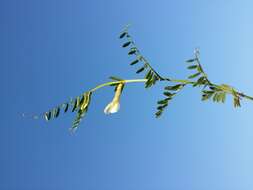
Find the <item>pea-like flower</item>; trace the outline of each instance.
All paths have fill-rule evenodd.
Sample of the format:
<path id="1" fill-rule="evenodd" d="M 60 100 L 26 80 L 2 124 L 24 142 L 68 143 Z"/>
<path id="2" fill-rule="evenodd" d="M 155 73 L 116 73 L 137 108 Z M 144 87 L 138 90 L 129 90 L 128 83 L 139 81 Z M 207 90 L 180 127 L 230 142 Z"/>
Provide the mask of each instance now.
<path id="1" fill-rule="evenodd" d="M 125 84 L 121 83 L 117 85 L 114 97 L 112 101 L 105 107 L 104 112 L 106 114 L 110 114 L 118 112 L 120 108 L 120 98 L 124 85 Z"/>

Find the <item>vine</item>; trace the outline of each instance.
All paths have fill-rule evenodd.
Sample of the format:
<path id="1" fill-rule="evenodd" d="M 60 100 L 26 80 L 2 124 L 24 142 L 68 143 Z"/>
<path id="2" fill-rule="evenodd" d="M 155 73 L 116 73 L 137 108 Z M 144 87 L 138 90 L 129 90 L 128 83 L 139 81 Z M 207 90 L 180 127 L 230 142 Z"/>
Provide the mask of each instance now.
<path id="1" fill-rule="evenodd" d="M 224 103 L 227 95 L 231 95 L 233 98 L 233 103 L 234 107 L 240 107 L 242 98 L 243 99 L 253 100 L 253 97 L 247 95 L 226 84 L 216 84 L 210 81 L 207 74 L 205 73 L 200 61 L 200 53 L 198 49 L 195 49 L 193 58 L 186 61 L 188 70 L 195 71 L 186 79 L 174 79 L 163 77 L 155 70 L 144 56 L 143 56 L 133 40 L 132 36 L 128 33 L 128 27 L 126 27 L 120 34 L 119 38 L 124 41 L 122 45 L 123 48 L 128 49 L 128 55 L 134 58 L 130 63 L 131 66 L 136 65 L 140 65 L 136 72 L 137 74 L 141 73 L 145 73 L 144 78 L 138 79 L 123 79 L 113 76 L 109 78 L 113 80 L 99 85 L 70 100 L 55 107 L 39 115 L 32 116 L 36 119 L 42 117 L 48 121 L 59 116 L 61 112 L 65 113 L 69 111 L 77 113 L 75 120 L 73 122 L 71 129 L 72 131 L 77 129 L 81 121 L 88 111 L 91 101 L 92 96 L 97 90 L 107 86 L 115 86 L 115 94 L 113 100 L 105 107 L 104 112 L 106 114 L 116 113 L 119 109 L 120 105 L 120 97 L 123 91 L 124 86 L 131 83 L 145 83 L 145 88 L 149 88 L 153 86 L 158 82 L 163 82 L 167 84 L 164 88 L 163 96 L 165 97 L 158 101 L 157 102 L 157 110 L 155 114 L 157 118 L 161 116 L 164 111 L 167 107 L 169 103 L 179 92 L 183 90 L 185 86 L 189 85 L 193 87 L 201 87 L 202 101 L 212 100 L 213 102 Z"/>

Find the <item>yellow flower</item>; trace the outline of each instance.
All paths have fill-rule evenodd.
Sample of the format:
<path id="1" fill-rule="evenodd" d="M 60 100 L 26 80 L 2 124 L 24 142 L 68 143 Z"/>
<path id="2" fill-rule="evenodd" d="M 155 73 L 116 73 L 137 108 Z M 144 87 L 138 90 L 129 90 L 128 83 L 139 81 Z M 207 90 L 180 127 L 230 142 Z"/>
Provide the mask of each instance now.
<path id="1" fill-rule="evenodd" d="M 113 100 L 105 107 L 104 112 L 106 114 L 110 114 L 118 112 L 120 108 L 120 102 L 119 104 L 121 94 L 123 89 L 124 85 L 125 84 L 121 83 L 117 85 L 115 94 Z"/>

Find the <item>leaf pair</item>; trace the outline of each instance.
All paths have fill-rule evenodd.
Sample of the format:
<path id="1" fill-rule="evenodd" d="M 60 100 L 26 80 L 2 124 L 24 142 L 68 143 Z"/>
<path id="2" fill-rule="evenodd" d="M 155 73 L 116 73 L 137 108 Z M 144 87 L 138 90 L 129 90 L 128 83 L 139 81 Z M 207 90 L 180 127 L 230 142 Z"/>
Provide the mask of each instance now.
<path id="1" fill-rule="evenodd" d="M 236 108 L 237 107 L 241 107 L 240 99 L 241 99 L 237 92 L 232 88 L 233 102 L 234 107 Z"/>
<path id="2" fill-rule="evenodd" d="M 129 64 L 131 65 L 135 65 L 138 63 L 142 62 L 143 64 L 142 66 L 138 68 L 136 72 L 137 74 L 141 73 L 146 70 L 148 71 L 145 73 L 145 77 L 147 80 L 147 82 L 145 84 L 145 88 L 148 88 L 152 86 L 156 83 L 157 80 L 163 80 L 163 79 L 150 65 L 147 60 L 143 57 L 133 41 L 127 30 L 124 30 L 120 35 L 119 37 L 120 39 L 125 38 L 127 38 L 127 41 L 123 43 L 122 47 L 125 48 L 130 46 L 130 48 L 128 52 L 128 55 L 134 55 L 136 56 L 134 60 Z"/>
<path id="3" fill-rule="evenodd" d="M 85 115 L 87 113 L 88 109 L 91 99 L 92 92 L 87 92 L 82 95 L 82 99 L 81 99 L 77 108 L 78 110 L 76 118 L 73 123 L 71 129 L 71 130 L 75 130 L 79 125 L 82 119 Z"/>
<path id="4" fill-rule="evenodd" d="M 146 83 L 145 81 L 145 88 L 148 88 L 154 85 L 155 85 L 156 81 L 159 80 L 159 79 L 155 73 L 150 69 L 149 70 L 146 74 L 145 77 L 145 79 L 147 79 Z"/>
<path id="5" fill-rule="evenodd" d="M 48 121 L 52 119 L 57 118 L 60 114 L 62 108 L 64 110 L 64 112 L 68 112 L 67 111 L 69 105 L 68 103 L 64 103 L 48 111 L 43 114 L 46 121 Z"/>
<path id="6" fill-rule="evenodd" d="M 192 64 L 186 68 L 190 70 L 195 70 L 195 73 L 189 76 L 188 75 L 188 79 L 193 79 L 199 76 L 200 76 L 196 82 L 194 82 L 193 87 L 204 85 L 206 86 L 211 84 L 207 77 L 206 73 L 203 70 L 202 66 L 200 65 L 199 56 L 199 52 L 198 49 L 195 53 L 195 58 L 187 60 L 186 62 Z"/>
<path id="7" fill-rule="evenodd" d="M 193 74 L 188 77 L 188 79 L 193 79 L 199 76 L 199 74 L 200 76 L 202 72 L 201 71 L 200 65 L 197 63 L 197 58 L 193 59 L 190 59 L 185 62 L 193 64 L 189 66 L 186 68 L 190 70 L 194 70 L 197 72 Z"/>
<path id="8" fill-rule="evenodd" d="M 209 86 L 210 90 L 203 90 L 202 93 L 202 101 L 204 101 L 208 100 L 212 98 L 213 102 L 217 102 L 218 103 L 220 102 L 225 103 L 227 93 L 232 94 L 233 98 L 233 101 L 234 107 L 239 107 L 241 106 L 240 101 L 240 94 L 239 96 L 238 92 L 228 85 L 222 84 L 223 85 Z"/>
<path id="9" fill-rule="evenodd" d="M 72 112 L 78 111 L 77 114 L 77 116 L 73 123 L 72 128 L 73 129 L 77 128 L 81 120 L 84 116 L 88 109 L 92 92 L 85 92 L 81 97 L 79 96 L 74 99 L 70 100 L 70 102 L 66 103 L 64 103 L 44 113 L 44 117 L 46 121 L 48 121 L 54 118 L 56 118 L 60 115 L 61 109 L 62 109 L 65 114 L 70 108 L 72 105 Z"/>
<path id="10" fill-rule="evenodd" d="M 204 101 L 208 100 L 212 98 L 213 102 L 217 102 L 217 103 L 221 102 L 224 103 L 226 99 L 226 92 L 219 88 L 211 86 L 210 88 L 209 86 L 210 90 L 203 90 L 202 93 L 202 101 Z"/>

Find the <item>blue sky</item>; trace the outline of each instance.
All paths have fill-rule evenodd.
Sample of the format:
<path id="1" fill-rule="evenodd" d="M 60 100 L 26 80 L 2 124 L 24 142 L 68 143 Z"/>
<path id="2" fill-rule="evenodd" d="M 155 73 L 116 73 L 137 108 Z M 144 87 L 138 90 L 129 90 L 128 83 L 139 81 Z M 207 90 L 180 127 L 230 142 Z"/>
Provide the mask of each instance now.
<path id="1" fill-rule="evenodd" d="M 118 34 L 126 24 L 131 24 L 130 31 L 142 52 L 148 59 L 156 70 L 167 77 L 184 78 L 189 74 L 183 61 L 192 57 L 194 48 L 199 46 L 201 53 L 201 61 L 211 80 L 219 84 L 228 83 L 246 93 L 253 94 L 252 56 L 253 32 L 252 22 L 253 18 L 252 1 L 218 0 L 180 0 L 176 1 L 164 0 L 149 1 L 139 0 L 118 1 L 114 0 L 101 1 L 61 0 L 1 0 L 0 5 L 0 50 L 1 78 L 0 165 L 0 189 L 25 189 L 69 190 L 76 189 L 109 190 L 119 189 L 124 190 L 165 190 L 169 189 L 186 190 L 251 190 L 253 186 L 252 176 L 253 172 L 253 131 L 252 124 L 253 102 L 243 101 L 241 109 L 234 109 L 230 97 L 224 105 L 200 101 L 200 89 L 187 88 L 175 98 L 161 118 L 155 119 L 154 114 L 157 100 L 161 98 L 163 85 L 159 85 L 147 90 L 140 84 L 127 85 L 122 96 L 120 113 L 109 116 L 103 115 L 103 109 L 113 96 L 113 90 L 109 88 L 97 91 L 94 95 L 88 114 L 75 135 L 71 135 L 68 130 L 75 115 L 67 114 L 54 121 L 33 120 L 21 118 L 20 113 L 40 113 L 107 80 L 109 76 L 114 75 L 124 78 L 138 78 L 134 69 L 127 64 L 131 61 L 124 49 L 120 48 L 122 42 L 118 38 Z"/>

